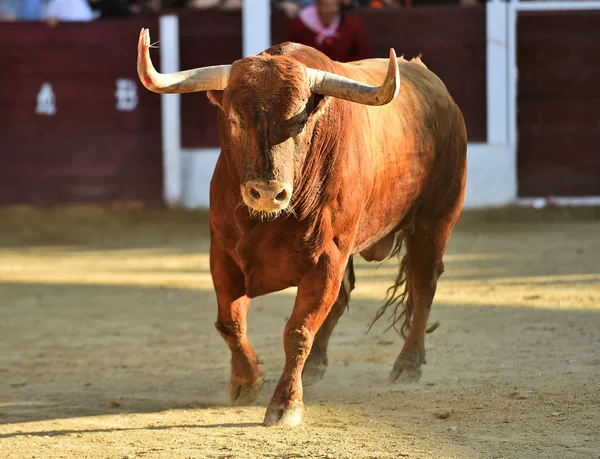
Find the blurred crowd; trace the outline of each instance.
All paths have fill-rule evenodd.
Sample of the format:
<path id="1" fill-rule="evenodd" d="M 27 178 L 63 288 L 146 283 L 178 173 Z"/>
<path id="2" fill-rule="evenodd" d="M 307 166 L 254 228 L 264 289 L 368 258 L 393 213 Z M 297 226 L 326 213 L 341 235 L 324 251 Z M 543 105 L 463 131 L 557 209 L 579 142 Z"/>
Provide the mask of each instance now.
<path id="1" fill-rule="evenodd" d="M 241 10 L 242 0 L 0 0 L 0 20 L 51 21 L 87 21 L 104 18 L 125 18 L 139 15 L 154 14 L 163 9 L 185 8 L 196 10 L 204 10 L 217 9 L 229 11 Z M 345 9 L 362 8 L 396 8 L 418 6 L 448 4 L 459 4 L 466 5 L 477 4 L 483 0 L 336 0 Z M 289 18 L 296 18 L 302 9 L 313 5 L 316 0 L 271 0 L 273 8 L 284 12 Z"/>
<path id="2" fill-rule="evenodd" d="M 360 8 L 374 8 L 378 9 L 447 4 L 474 5 L 483 0 L 271 0 L 273 9 L 285 13 L 289 19 L 285 40 L 310 46 L 319 50 L 335 61 L 348 62 L 372 57 L 371 46 L 362 25 L 357 16 L 352 14 L 352 10 Z M 154 15 L 165 9 L 212 10 L 239 11 L 242 6 L 242 0 L 0 0 L 0 20 L 46 21 L 50 26 L 62 21 L 88 21 L 105 18 L 124 18 L 149 14 Z"/>
<path id="3" fill-rule="evenodd" d="M 448 4 L 475 5 L 479 3 L 483 3 L 483 0 L 338 0 L 342 7 L 348 10 L 355 8 L 369 8 L 373 9 L 396 8 L 419 6 L 448 5 Z M 273 6 L 284 11 L 288 16 L 293 18 L 297 16 L 302 9 L 315 3 L 315 0 L 277 0 L 272 2 Z"/>

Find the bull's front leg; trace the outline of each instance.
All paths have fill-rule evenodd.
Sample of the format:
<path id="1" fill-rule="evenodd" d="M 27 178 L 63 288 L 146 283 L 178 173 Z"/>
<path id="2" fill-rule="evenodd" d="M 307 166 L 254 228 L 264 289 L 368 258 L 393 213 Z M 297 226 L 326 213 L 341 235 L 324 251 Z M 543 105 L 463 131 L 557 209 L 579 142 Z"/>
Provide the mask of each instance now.
<path id="1" fill-rule="evenodd" d="M 250 344 L 246 334 L 247 324 L 247 314 L 250 302 L 245 293 L 244 275 L 234 261 L 224 250 L 220 250 L 218 243 L 211 242 L 210 260 L 211 272 L 218 302 L 218 315 L 215 326 L 231 350 L 231 377 L 229 385 L 229 394 L 231 401 L 234 405 L 246 405 L 255 401 L 263 385 L 263 374 L 258 367 L 259 360 Z"/>
<path id="2" fill-rule="evenodd" d="M 285 354 L 285 364 L 283 372 L 265 415 L 264 422 L 267 426 L 275 424 L 294 426 L 301 423 L 304 413 L 302 378 L 302 370 L 309 354 L 316 334 L 326 318 L 338 294 L 349 254 L 341 254 L 337 246 L 333 245 L 321 256 L 316 266 L 304 276 L 299 284 L 295 304 L 290 318 L 285 326 L 283 338 Z"/>

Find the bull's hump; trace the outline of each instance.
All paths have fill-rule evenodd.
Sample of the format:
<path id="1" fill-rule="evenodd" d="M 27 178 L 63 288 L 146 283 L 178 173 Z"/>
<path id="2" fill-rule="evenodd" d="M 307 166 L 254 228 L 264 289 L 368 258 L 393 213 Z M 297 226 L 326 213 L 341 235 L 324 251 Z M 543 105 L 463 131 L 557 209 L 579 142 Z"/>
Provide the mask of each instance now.
<path id="1" fill-rule="evenodd" d="M 382 68 L 387 71 L 389 63 L 389 58 L 371 58 L 362 60 L 345 63 L 345 65 L 349 67 L 370 68 L 378 68 L 376 69 Z"/>
<path id="2" fill-rule="evenodd" d="M 364 69 L 368 68 L 381 70 L 380 69 L 387 71 L 389 63 L 389 58 L 371 58 L 369 59 L 365 59 L 363 60 L 350 62 L 345 64 L 346 66 L 351 67 Z M 427 68 L 427 67 L 422 60 L 420 55 L 409 60 L 405 59 L 403 55 L 397 58 L 400 65 L 407 63 L 408 64 L 415 64 Z"/>

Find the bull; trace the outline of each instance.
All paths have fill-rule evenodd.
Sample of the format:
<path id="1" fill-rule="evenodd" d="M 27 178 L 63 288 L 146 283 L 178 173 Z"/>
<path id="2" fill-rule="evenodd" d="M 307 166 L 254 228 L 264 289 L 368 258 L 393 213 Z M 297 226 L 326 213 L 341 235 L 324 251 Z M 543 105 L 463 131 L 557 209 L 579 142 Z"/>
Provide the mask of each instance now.
<path id="1" fill-rule="evenodd" d="M 258 55 L 240 59 L 233 63 L 166 74 L 157 73 L 151 61 L 149 31 L 143 28 L 138 43 L 138 75 L 145 88 L 158 93 L 183 93 L 205 91 L 218 110 L 218 129 L 222 148 L 210 186 L 210 267 L 218 304 L 216 327 L 231 350 L 230 399 L 235 406 L 254 402 L 264 382 L 258 358 L 246 335 L 249 299 L 297 285 L 294 308 L 283 330 L 285 366 L 264 417 L 264 424 L 298 425 L 304 417 L 303 386 L 321 380 L 328 363 L 328 341 L 349 300 L 354 286 L 353 256 L 358 254 L 368 261 L 378 261 L 399 254 L 399 273 L 378 316 L 393 305 L 393 322 L 400 321 L 404 343 L 390 373 L 390 380 L 417 381 L 425 358 L 425 332 L 437 282 L 445 267 L 442 260 L 448 239 L 460 214 L 465 192 L 467 136 L 463 116 L 442 81 L 417 58 L 410 61 L 397 57 L 392 48 L 388 59 L 371 59 L 350 63 L 335 62 L 313 48 L 289 42 L 272 47 Z"/>

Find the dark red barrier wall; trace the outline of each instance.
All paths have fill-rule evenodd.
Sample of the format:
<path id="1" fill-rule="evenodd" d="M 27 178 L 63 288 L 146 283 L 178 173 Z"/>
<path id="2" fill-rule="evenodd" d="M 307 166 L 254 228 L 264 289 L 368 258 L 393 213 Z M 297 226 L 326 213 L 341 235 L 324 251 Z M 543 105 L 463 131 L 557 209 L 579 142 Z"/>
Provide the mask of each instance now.
<path id="1" fill-rule="evenodd" d="M 540 13 L 520 13 L 518 19 L 518 67 L 519 71 L 518 100 L 518 180 L 520 196 L 600 196 L 600 54 L 598 47 L 600 40 L 600 11 L 584 11 L 580 12 Z"/>
<path id="2" fill-rule="evenodd" d="M 15 204 L 51 205 L 65 203 L 90 203 L 139 202 L 149 205 L 159 205 L 162 200 L 162 180 L 160 98 L 144 89 L 138 82 L 135 66 L 137 36 L 142 25 L 150 25 L 158 38 L 158 20 L 147 19 L 142 21 L 118 22 L 97 22 L 86 24 L 60 24 L 54 28 L 34 23 L 5 23 L 0 25 L 0 139 L 0 205 Z M 130 111 L 117 111 L 116 79 L 131 79 L 137 87 L 138 106 Z M 51 84 L 55 96 L 56 112 L 53 116 L 36 113 L 38 95 L 44 83 Z"/>
<path id="3" fill-rule="evenodd" d="M 463 113 L 467 127 L 468 138 L 470 142 L 486 142 L 487 138 L 486 31 L 485 7 L 462 8 L 452 5 L 448 6 L 411 8 L 383 14 L 375 10 L 362 11 L 361 17 L 373 44 L 375 54 L 379 57 L 388 57 L 390 47 L 394 47 L 398 54 L 404 54 L 407 58 L 423 54 L 422 59 L 429 69 L 438 75 L 446 85 Z"/>
<path id="4" fill-rule="evenodd" d="M 210 65 L 229 64 L 242 57 L 242 26 L 240 14 L 214 11 L 207 12 L 189 12 L 179 15 L 180 25 L 180 65 L 182 69 L 186 69 Z M 219 147 L 219 142 L 216 123 L 217 114 L 216 108 L 211 105 L 205 93 L 182 94 L 182 146 L 187 147 Z"/>

